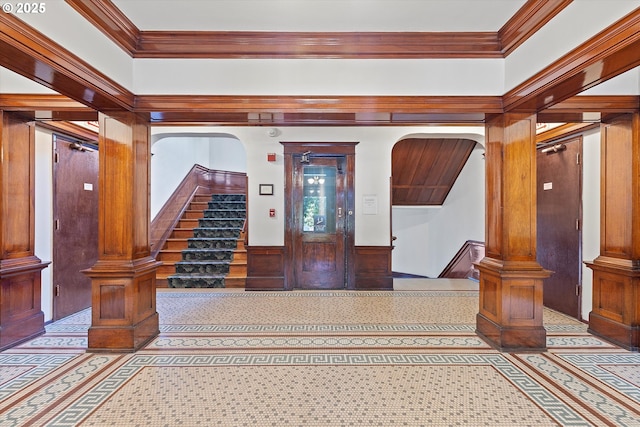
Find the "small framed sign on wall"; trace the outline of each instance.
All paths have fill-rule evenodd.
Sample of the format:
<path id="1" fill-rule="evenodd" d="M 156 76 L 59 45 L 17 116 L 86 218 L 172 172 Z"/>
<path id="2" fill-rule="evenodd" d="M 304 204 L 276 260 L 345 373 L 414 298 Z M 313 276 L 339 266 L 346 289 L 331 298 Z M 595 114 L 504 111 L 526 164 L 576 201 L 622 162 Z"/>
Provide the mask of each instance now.
<path id="1" fill-rule="evenodd" d="M 259 194 L 262 195 L 273 195 L 274 193 L 274 188 L 273 184 L 259 184 Z"/>

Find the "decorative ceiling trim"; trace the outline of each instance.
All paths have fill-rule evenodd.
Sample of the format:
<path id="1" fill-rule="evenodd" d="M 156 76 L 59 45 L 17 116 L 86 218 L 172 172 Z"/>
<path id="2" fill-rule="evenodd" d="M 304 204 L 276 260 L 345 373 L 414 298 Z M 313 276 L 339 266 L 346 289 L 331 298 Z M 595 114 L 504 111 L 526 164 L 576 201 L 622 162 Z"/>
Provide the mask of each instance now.
<path id="1" fill-rule="evenodd" d="M 634 95 L 577 95 L 559 103 L 551 106 L 544 111 L 549 113 L 572 112 L 590 112 L 613 113 L 623 113 L 632 112 L 640 110 L 640 96 Z"/>
<path id="2" fill-rule="evenodd" d="M 372 58 L 382 59 L 423 58 L 504 58 L 568 5 L 573 0 L 529 0 L 498 32 L 362 32 L 358 33 L 338 32 L 290 32 L 140 31 L 111 0 L 66 0 L 67 3 L 134 58 Z"/>
<path id="3" fill-rule="evenodd" d="M 485 96 L 332 96 L 216 96 L 190 95 L 138 95 L 136 99 L 135 111 L 142 112 L 165 111 L 170 112 L 190 112 L 194 111 L 209 112 L 306 113 L 358 112 L 435 113 L 464 113 L 473 112 L 502 113 L 501 97 Z"/>
<path id="4" fill-rule="evenodd" d="M 141 31 L 130 21 L 126 15 L 109 0 L 66 0 L 66 2 L 86 19 L 118 45 L 132 57 L 136 53 Z"/>
<path id="5" fill-rule="evenodd" d="M 0 110 L 11 111 L 26 111 L 41 110 L 64 111 L 94 111 L 94 110 L 80 103 L 65 96 L 56 94 L 0 94 Z"/>
<path id="6" fill-rule="evenodd" d="M 0 13 L 0 65 L 61 94 L 98 110 L 119 110 L 132 108 L 134 97 L 132 93 L 66 49 L 50 39 L 12 14 Z"/>
<path id="7" fill-rule="evenodd" d="M 137 51 L 132 55 L 136 58 L 251 58 L 282 59 L 286 58 L 399 59 L 448 58 L 502 58 L 499 41 L 496 33 L 418 33 L 414 32 L 392 33 L 373 32 L 359 33 L 349 33 L 327 32 L 320 33 L 304 32 L 187 32 L 143 31 L 140 37 Z"/>
<path id="8" fill-rule="evenodd" d="M 385 113 L 397 115 L 385 121 L 392 123 L 439 122 L 481 122 L 486 114 L 497 114 L 507 111 L 543 112 L 558 103 L 594 85 L 640 65 L 640 7 L 502 97 L 495 97 L 349 96 L 260 96 L 144 95 L 136 96 L 85 62 L 11 14 L 0 14 L 0 65 L 18 73 L 82 104 L 103 112 L 123 110 L 145 113 L 153 120 L 162 122 L 176 120 L 208 121 L 207 112 L 217 112 L 213 121 L 246 122 L 248 113 L 259 114 L 264 112 L 287 113 L 292 121 L 312 125 L 331 123 L 345 124 L 352 120 L 351 116 L 331 116 L 340 113 Z M 368 123 L 385 122 L 374 115 L 362 121 Z M 415 113 L 423 116 L 410 116 Z"/>
<path id="9" fill-rule="evenodd" d="M 571 3 L 574 0 L 558 0 L 548 1 L 528 0 L 517 12 L 498 32 L 498 37 L 501 42 L 503 56 L 506 57 Z"/>
<path id="10" fill-rule="evenodd" d="M 640 63 L 640 8 L 637 9 L 605 29 L 506 94 L 503 98 L 505 111 L 513 111 L 534 112 L 546 109 L 602 82 L 637 67 Z"/>

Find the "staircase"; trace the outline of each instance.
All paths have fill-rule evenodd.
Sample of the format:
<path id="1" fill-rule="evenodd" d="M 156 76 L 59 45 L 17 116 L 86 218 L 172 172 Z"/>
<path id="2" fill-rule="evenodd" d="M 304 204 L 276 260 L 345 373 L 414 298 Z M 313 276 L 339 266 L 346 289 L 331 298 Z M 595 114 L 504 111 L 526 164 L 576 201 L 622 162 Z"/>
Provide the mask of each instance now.
<path id="1" fill-rule="evenodd" d="M 244 247 L 244 226 L 246 218 L 246 198 L 244 194 L 214 194 L 210 196 L 196 195 L 157 257 L 163 264 L 158 271 L 157 278 L 158 287 L 168 286 L 174 288 L 207 288 L 244 287 L 246 279 L 246 251 Z"/>

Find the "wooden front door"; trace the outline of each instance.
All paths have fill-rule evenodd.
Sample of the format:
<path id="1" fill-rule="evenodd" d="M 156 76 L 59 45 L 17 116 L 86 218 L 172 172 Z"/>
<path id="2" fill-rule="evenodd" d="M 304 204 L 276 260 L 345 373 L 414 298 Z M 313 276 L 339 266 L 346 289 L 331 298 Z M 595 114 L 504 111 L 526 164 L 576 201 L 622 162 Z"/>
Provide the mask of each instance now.
<path id="1" fill-rule="evenodd" d="M 293 242 L 294 264 L 294 287 L 306 289 L 341 289 L 346 287 L 345 266 L 345 227 L 347 214 L 345 192 L 346 185 L 345 156 L 327 156 L 319 157 L 309 156 L 307 161 L 295 161 L 292 194 L 292 216 L 294 231 Z"/>
<path id="2" fill-rule="evenodd" d="M 75 142 L 59 136 L 54 136 L 55 157 L 53 170 L 54 180 L 53 213 L 54 217 L 53 238 L 53 282 L 54 286 L 53 319 L 57 320 L 91 306 L 91 280 L 80 271 L 93 266 L 97 260 L 98 246 L 98 151 L 87 149 Z"/>
<path id="3" fill-rule="evenodd" d="M 581 191 L 582 171 L 580 161 L 582 149 L 582 138 L 576 138 L 555 146 L 557 150 L 551 149 L 545 153 L 538 149 L 537 160 L 537 259 L 541 266 L 555 273 L 544 280 L 543 299 L 545 306 L 579 319 L 580 315 L 581 267 L 582 263 L 581 246 Z"/>

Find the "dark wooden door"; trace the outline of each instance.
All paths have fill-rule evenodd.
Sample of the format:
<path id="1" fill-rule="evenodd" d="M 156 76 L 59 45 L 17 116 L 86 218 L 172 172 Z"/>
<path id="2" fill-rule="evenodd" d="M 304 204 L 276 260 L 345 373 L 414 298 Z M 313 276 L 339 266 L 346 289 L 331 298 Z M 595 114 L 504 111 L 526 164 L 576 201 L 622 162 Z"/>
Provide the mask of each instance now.
<path id="1" fill-rule="evenodd" d="M 345 175 L 344 171 L 345 159 L 343 155 L 336 157 L 311 157 L 308 162 L 296 162 L 294 169 L 294 186 L 292 193 L 292 212 L 294 228 L 293 251 L 294 251 L 295 287 L 307 289 L 340 289 L 345 287 L 345 227 L 347 214 L 345 200 Z"/>
<path id="2" fill-rule="evenodd" d="M 53 276 L 54 292 L 53 317 L 55 321 L 91 306 L 91 280 L 80 272 L 94 265 L 97 260 L 98 250 L 98 151 L 84 148 L 77 143 L 59 136 L 54 136 L 54 165 L 53 169 L 54 179 L 53 214 L 54 221 L 53 232 Z"/>
<path id="3" fill-rule="evenodd" d="M 559 151 L 550 150 L 545 153 L 538 149 L 537 160 L 537 259 L 541 266 L 554 272 L 550 277 L 544 280 L 543 297 L 545 306 L 580 319 L 581 267 L 582 263 L 581 240 L 581 193 L 582 171 L 581 163 L 582 141 L 580 137 L 562 143 Z"/>

